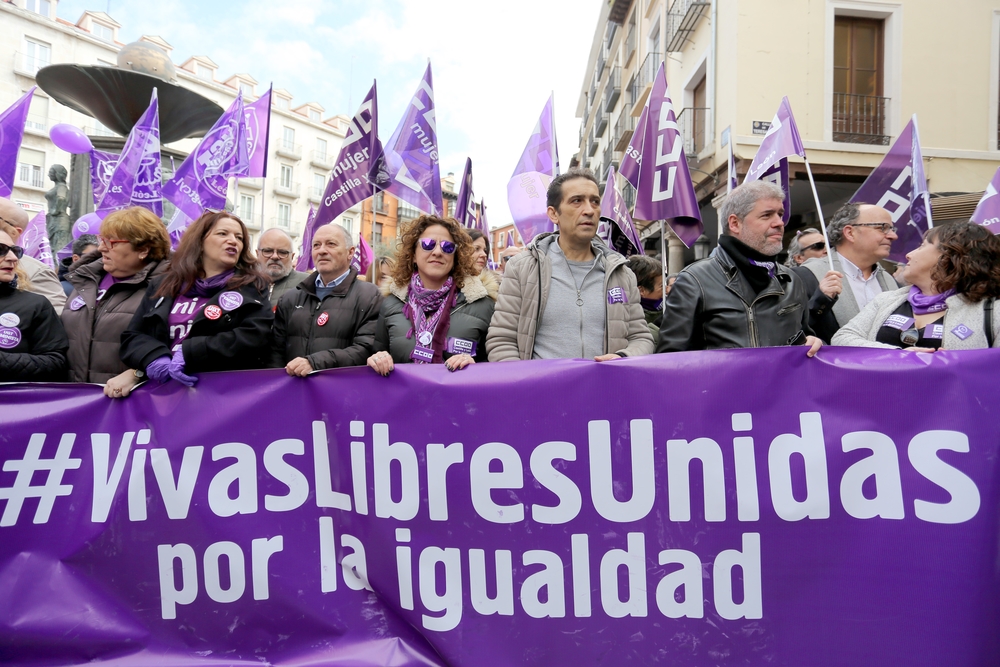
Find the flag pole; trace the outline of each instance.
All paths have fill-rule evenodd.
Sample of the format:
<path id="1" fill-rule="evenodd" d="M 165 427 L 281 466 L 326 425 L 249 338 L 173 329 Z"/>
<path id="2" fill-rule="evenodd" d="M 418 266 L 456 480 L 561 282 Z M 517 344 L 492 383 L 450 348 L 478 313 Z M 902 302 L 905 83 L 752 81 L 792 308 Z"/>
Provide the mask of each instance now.
<path id="1" fill-rule="evenodd" d="M 830 271 L 835 271 L 833 262 L 832 253 L 827 235 L 827 231 L 816 186 L 810 166 L 807 158 L 803 157 L 807 173 L 814 199 L 818 215 L 825 244 L 827 248 L 827 255 L 830 268 Z"/>
<path id="2" fill-rule="evenodd" d="M 920 194 L 924 202 L 928 226 L 928 231 L 933 227 L 933 222 L 930 202 L 928 193 L 926 190 Z M 917 114 L 915 112 L 911 117 L 913 123 L 914 129 L 913 139 L 910 141 L 916 141 L 918 146 L 920 148 L 921 160 L 922 158 L 922 147 L 919 146 L 919 131 L 917 118 Z M 911 173 L 911 188 L 914 186 L 913 177 Z M 911 157 L 913 151 L 911 146 Z M 921 172 L 923 167 L 921 163 Z"/>
<path id="3" fill-rule="evenodd" d="M 667 284 L 667 259 L 665 235 L 665 223 L 664 219 L 659 221 L 661 240 L 661 277 L 662 281 L 661 285 L 661 289 L 665 289 Z M 661 297 L 661 313 L 665 313 L 666 299 Z"/>

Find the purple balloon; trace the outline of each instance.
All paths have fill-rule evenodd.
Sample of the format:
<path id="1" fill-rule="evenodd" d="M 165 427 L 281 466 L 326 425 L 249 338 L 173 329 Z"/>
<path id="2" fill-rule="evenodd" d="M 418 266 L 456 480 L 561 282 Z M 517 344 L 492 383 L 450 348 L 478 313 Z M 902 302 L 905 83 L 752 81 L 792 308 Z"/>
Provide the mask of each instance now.
<path id="1" fill-rule="evenodd" d="M 69 153 L 78 154 L 90 152 L 93 148 L 92 142 L 83 131 L 72 125 L 64 123 L 60 123 L 53 126 L 50 130 L 50 138 L 57 147 Z"/>
<path id="2" fill-rule="evenodd" d="M 84 215 L 79 218 L 74 225 L 72 231 L 74 239 L 78 238 L 84 234 L 98 234 L 103 219 L 96 212 L 92 212 Z"/>

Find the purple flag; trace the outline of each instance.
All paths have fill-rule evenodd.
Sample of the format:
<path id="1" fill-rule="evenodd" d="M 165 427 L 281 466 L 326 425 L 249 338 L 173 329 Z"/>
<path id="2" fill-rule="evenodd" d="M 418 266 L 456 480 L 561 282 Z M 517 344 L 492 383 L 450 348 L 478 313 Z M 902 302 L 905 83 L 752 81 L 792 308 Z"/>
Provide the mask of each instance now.
<path id="1" fill-rule="evenodd" d="M 622 160 L 619 173 L 636 189 L 639 181 L 639 173 L 642 155 L 643 139 L 646 131 L 649 103 L 648 97 L 646 103 L 637 122 L 636 126 Z"/>
<path id="2" fill-rule="evenodd" d="M 355 252 L 352 258 L 351 265 L 354 268 L 362 275 L 366 274 L 374 258 L 374 252 L 363 236 L 359 235 L 359 241 L 355 248 Z"/>
<path id="3" fill-rule="evenodd" d="M 734 149 L 734 137 L 730 131 L 728 144 L 727 187 L 727 194 L 738 186 L 738 179 Z"/>
<path id="4" fill-rule="evenodd" d="M 435 215 L 441 215 L 442 209 L 441 185 L 431 67 L 429 61 L 424 75 L 400 122 L 385 148 L 385 164 L 390 181 L 384 190 L 422 210 Z"/>
<path id="5" fill-rule="evenodd" d="M 550 96 L 529 139 L 507 187 L 509 206 L 515 227 L 525 243 L 530 243 L 538 234 L 555 231 L 555 226 L 547 216 L 546 192 L 550 182 L 558 173 L 558 159 L 553 117 L 553 100 Z"/>
<path id="6" fill-rule="evenodd" d="M 244 107 L 249 165 L 249 170 L 246 176 L 251 178 L 266 177 L 269 140 L 270 113 L 273 84 L 260 99 Z"/>
<path id="7" fill-rule="evenodd" d="M 608 224 L 607 245 L 626 257 L 634 254 L 640 254 L 643 246 L 628 210 L 627 204 L 617 186 L 614 167 L 611 166 L 601 204 L 601 220 Z"/>
<path id="8" fill-rule="evenodd" d="M 782 158 L 760 175 L 758 180 L 771 182 L 781 187 L 784 193 L 783 214 L 782 218 L 785 224 L 789 221 L 791 204 L 789 182 L 789 170 L 787 158 Z"/>
<path id="9" fill-rule="evenodd" d="M 369 92 L 351 121 L 329 181 L 324 192 L 323 198 L 316 216 L 316 226 L 331 222 L 344 211 L 373 195 L 373 190 L 369 180 L 369 172 L 374 164 L 373 158 L 382 155 L 382 148 L 377 136 L 377 97 L 376 84 L 374 83 Z"/>
<path id="10" fill-rule="evenodd" d="M 992 180 L 988 185 L 984 194 L 977 206 L 971 218 L 971 221 L 987 227 L 995 234 L 1000 232 L 1000 197 L 998 197 L 998 189 L 1000 189 L 1000 168 L 997 169 Z"/>
<path id="11" fill-rule="evenodd" d="M 243 108 L 242 95 L 238 94 L 235 100 L 209 131 L 192 153 L 184 160 L 172 179 L 163 186 L 163 196 L 174 204 L 182 215 L 178 216 L 171 222 L 170 231 L 179 231 L 196 218 L 206 209 L 222 209 L 225 205 L 229 176 L 246 176 L 249 168 L 248 143 L 246 139 L 246 121 Z"/>
<path id="12" fill-rule="evenodd" d="M 695 195 L 683 147 L 683 138 L 680 133 L 672 107 L 666 80 L 664 66 L 661 62 L 650 93 L 647 123 L 642 141 L 644 157 L 640 165 L 640 172 L 633 215 L 640 220 L 664 220 L 687 247 L 691 247 L 704 231 L 697 199 Z"/>
<path id="13" fill-rule="evenodd" d="M 515 245 L 514 235 L 512 231 L 508 231 L 506 238 L 506 243 L 505 247 L 510 247 Z"/>
<path id="14" fill-rule="evenodd" d="M 36 87 L 32 86 L 20 99 L 0 115 L 0 197 L 11 197 L 17 166 L 17 158 L 23 138 L 24 129 L 32 98 Z"/>
<path id="15" fill-rule="evenodd" d="M 490 237 L 490 229 L 487 221 L 485 199 L 481 199 L 478 213 L 475 219 L 475 223 L 478 228 L 487 239 Z"/>
<path id="16" fill-rule="evenodd" d="M 478 221 L 472 183 L 472 167 L 471 158 L 467 158 L 461 182 L 455 209 L 455 217 L 461 226 L 471 229 L 478 225 Z"/>
<path id="17" fill-rule="evenodd" d="M 303 232 L 301 251 L 294 270 L 301 271 L 310 271 L 313 267 L 311 252 L 312 239 L 318 226 L 316 222 L 316 212 L 313 206 L 310 206 Z"/>
<path id="18" fill-rule="evenodd" d="M 46 213 L 43 209 L 33 217 L 23 231 L 19 241 L 24 250 L 24 254 L 39 260 L 54 269 L 55 263 L 46 229 Z"/>
<path id="19" fill-rule="evenodd" d="M 783 99 L 745 177 L 744 182 L 752 181 L 758 179 L 781 159 L 794 155 L 805 158 L 805 151 L 787 96 Z"/>
<path id="20" fill-rule="evenodd" d="M 929 228 L 925 195 L 926 185 L 919 148 L 919 138 L 912 118 L 894 142 L 880 164 L 872 172 L 851 199 L 850 202 L 872 204 L 884 208 L 889 212 L 897 229 L 897 240 L 893 242 L 889 258 L 902 263 L 907 253 L 920 245 L 923 235 Z"/>
<path id="21" fill-rule="evenodd" d="M 160 162 L 159 122 L 157 89 L 154 88 L 149 106 L 133 127 L 116 162 L 100 201 L 95 207 L 102 218 L 110 212 L 133 206 L 143 206 L 158 216 L 162 216 L 162 180 Z"/>
<path id="22" fill-rule="evenodd" d="M 120 157 L 119 153 L 100 151 L 94 148 L 90 152 L 90 171 L 95 208 L 99 204 L 104 195 L 110 181 L 116 165 Z"/>

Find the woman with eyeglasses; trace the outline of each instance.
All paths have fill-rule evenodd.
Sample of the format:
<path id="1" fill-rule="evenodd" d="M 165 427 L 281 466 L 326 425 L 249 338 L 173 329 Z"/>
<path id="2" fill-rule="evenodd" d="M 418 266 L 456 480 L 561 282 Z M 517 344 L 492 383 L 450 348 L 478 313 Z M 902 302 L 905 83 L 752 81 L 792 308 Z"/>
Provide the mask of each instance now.
<path id="1" fill-rule="evenodd" d="M 37 381 L 59 381 L 65 378 L 68 342 L 62 325 L 51 303 L 43 296 L 26 291 L 27 283 L 26 273 L 19 267 L 19 261 L 24 252 L 6 232 L 0 231 L 0 382 Z"/>
<path id="2" fill-rule="evenodd" d="M 261 357 L 268 348 L 273 313 L 267 295 L 269 283 L 247 246 L 248 232 L 240 218 L 224 211 L 206 211 L 187 228 L 166 272 L 151 282 L 140 305 L 121 339 L 121 358 L 128 367 L 142 370 L 152 379 L 162 383 L 173 380 L 192 387 L 197 381 L 196 373 L 266 367 Z"/>
<path id="3" fill-rule="evenodd" d="M 128 326 L 142 301 L 151 280 L 165 272 L 171 247 L 165 225 L 159 217 L 143 207 L 133 207 L 110 213 L 101 224 L 97 250 L 86 254 L 71 266 L 65 278 L 74 287 L 61 316 L 69 339 L 69 377 L 71 381 L 104 384 L 104 395 L 113 398 L 125 398 L 139 384 L 144 381 L 142 370 L 124 365 L 120 355 L 121 334 Z"/>
<path id="4" fill-rule="evenodd" d="M 451 372 L 487 359 L 485 338 L 493 313 L 498 287 L 496 281 L 483 281 L 475 267 L 473 244 L 468 234 L 455 220 L 423 215 L 415 220 L 404 232 L 399 244 L 395 268 L 382 291 L 386 296 L 382 304 L 376 330 L 375 353 L 368 358 L 368 365 L 383 376 L 389 375 L 396 363 L 443 363 Z"/>
<path id="5" fill-rule="evenodd" d="M 938 349 L 971 349 L 996 347 L 1000 338 L 1000 318 L 993 313 L 993 302 L 1000 294 L 1000 240 L 986 228 L 973 223 L 953 223 L 928 230 L 919 248 L 908 253 L 903 277 L 911 286 L 879 294 L 855 317 L 832 337 L 832 345 L 907 349 L 918 352 L 933 352 Z"/>

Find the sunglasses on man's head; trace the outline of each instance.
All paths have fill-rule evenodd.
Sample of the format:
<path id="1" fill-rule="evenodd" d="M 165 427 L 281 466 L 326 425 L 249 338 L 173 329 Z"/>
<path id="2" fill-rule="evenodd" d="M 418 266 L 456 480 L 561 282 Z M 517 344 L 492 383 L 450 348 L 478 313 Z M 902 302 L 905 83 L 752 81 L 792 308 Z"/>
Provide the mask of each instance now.
<path id="1" fill-rule="evenodd" d="M 423 250 L 427 252 L 432 252 L 438 243 L 435 239 L 425 238 L 420 239 L 420 244 Z M 443 253 L 448 254 L 453 254 L 456 249 L 456 245 L 453 241 L 442 240 L 440 243 L 440 247 Z"/>
<path id="2" fill-rule="evenodd" d="M 825 248 L 825 242 L 821 241 L 801 248 L 805 251 L 810 250 L 817 251 L 821 250 Z"/>
<path id="3" fill-rule="evenodd" d="M 9 245 L 0 243 L 0 259 L 5 258 L 9 252 L 14 252 L 15 257 L 19 259 L 23 257 L 24 251 L 22 247 L 14 245 Z"/>

